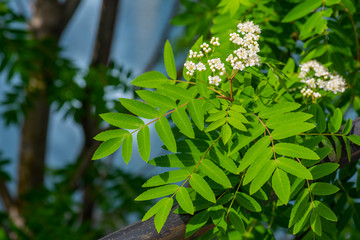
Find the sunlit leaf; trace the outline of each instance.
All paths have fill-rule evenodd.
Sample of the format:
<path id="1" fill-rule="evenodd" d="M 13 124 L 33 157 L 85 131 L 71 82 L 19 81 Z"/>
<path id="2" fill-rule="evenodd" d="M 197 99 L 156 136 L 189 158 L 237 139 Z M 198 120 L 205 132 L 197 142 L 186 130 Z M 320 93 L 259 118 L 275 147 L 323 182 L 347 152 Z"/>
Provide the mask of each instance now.
<path id="1" fill-rule="evenodd" d="M 185 187 L 181 187 L 177 193 L 176 194 L 176 199 L 182 209 L 188 213 L 193 215 L 194 213 L 194 207 L 191 199 L 187 189 Z"/>
<path id="2" fill-rule="evenodd" d="M 148 126 L 144 126 L 138 133 L 137 136 L 137 140 L 139 152 L 142 159 L 147 162 L 149 160 L 150 154 L 151 145 L 150 140 L 150 131 Z"/>
<path id="3" fill-rule="evenodd" d="M 189 182 L 192 188 L 203 197 L 207 200 L 214 203 L 216 202 L 215 195 L 214 193 L 208 184 L 199 174 L 195 173 L 193 173 L 191 177 Z"/>
<path id="4" fill-rule="evenodd" d="M 290 194 L 290 182 L 288 177 L 286 173 L 280 169 L 276 169 L 272 177 L 272 187 L 274 191 L 280 200 L 285 204 L 287 204 L 289 200 Z"/>
<path id="5" fill-rule="evenodd" d="M 176 142 L 170 126 L 167 119 L 164 117 L 160 117 L 158 121 L 155 124 L 155 128 L 161 140 L 168 149 L 169 150 L 175 153 L 177 152 Z"/>
<path id="6" fill-rule="evenodd" d="M 131 112 L 140 117 L 142 117 L 148 119 L 153 119 L 159 117 L 159 111 L 153 107 L 149 105 L 139 101 L 131 99 L 121 98 L 120 97 L 120 101 L 123 106 Z"/>
<path id="7" fill-rule="evenodd" d="M 218 183 L 226 188 L 230 188 L 232 187 L 230 181 L 224 172 L 215 164 L 210 160 L 208 159 L 203 159 L 199 167 L 202 172 L 214 181 Z"/>
<path id="8" fill-rule="evenodd" d="M 171 208 L 173 204 L 173 198 L 168 198 L 166 199 L 168 200 L 164 201 L 162 206 L 156 214 L 154 219 L 155 227 L 158 233 L 160 233 L 161 230 L 166 221 L 167 218 L 170 212 Z"/>
<path id="9" fill-rule="evenodd" d="M 175 80 L 176 78 L 177 80 L 177 73 L 176 68 L 173 51 L 171 45 L 169 41 L 167 40 L 164 47 L 164 62 L 166 70 L 167 73 L 170 78 Z"/>
<path id="10" fill-rule="evenodd" d="M 130 161 L 132 153 L 132 149 L 133 139 L 132 135 L 129 135 L 125 138 L 124 139 L 122 145 L 122 155 L 125 163 L 128 164 L 129 160 Z"/>
<path id="11" fill-rule="evenodd" d="M 178 186 L 173 184 L 169 184 L 171 185 L 167 185 L 154 188 L 147 190 L 138 196 L 135 200 L 138 201 L 144 201 L 166 196 L 174 193 L 178 188 Z"/>
<path id="12" fill-rule="evenodd" d="M 109 155 L 113 153 L 118 149 L 120 148 L 123 138 L 112 138 L 102 143 L 95 152 L 92 158 L 92 160 L 95 160 L 100 159 Z"/>
<path id="13" fill-rule="evenodd" d="M 120 128 L 131 129 L 136 129 L 141 127 L 145 125 L 143 121 L 140 119 L 134 116 L 128 114 L 118 113 L 103 113 L 105 114 L 100 114 L 100 117 L 105 121 L 112 125 Z"/>

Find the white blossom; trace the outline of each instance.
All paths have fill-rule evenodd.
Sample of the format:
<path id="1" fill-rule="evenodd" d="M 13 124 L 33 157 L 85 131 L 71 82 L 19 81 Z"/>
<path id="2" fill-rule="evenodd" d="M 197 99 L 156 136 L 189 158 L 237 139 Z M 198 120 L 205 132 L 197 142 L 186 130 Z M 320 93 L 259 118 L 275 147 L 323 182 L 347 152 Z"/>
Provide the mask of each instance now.
<path id="1" fill-rule="evenodd" d="M 299 78 L 301 78 L 301 82 L 305 83 L 307 85 L 301 90 L 301 94 L 305 97 L 311 97 L 314 99 L 321 97 L 319 90 L 322 89 L 325 91 L 329 91 L 335 94 L 339 92 L 344 92 L 346 88 L 346 83 L 342 76 L 335 73 L 330 73 L 328 69 L 320 63 L 315 60 L 310 61 L 300 65 L 300 69 Z"/>
<path id="2" fill-rule="evenodd" d="M 210 76 L 208 77 L 209 81 L 209 83 L 214 85 L 217 86 L 218 86 L 221 81 L 221 78 L 218 76 L 217 75 L 213 76 L 214 77 Z"/>

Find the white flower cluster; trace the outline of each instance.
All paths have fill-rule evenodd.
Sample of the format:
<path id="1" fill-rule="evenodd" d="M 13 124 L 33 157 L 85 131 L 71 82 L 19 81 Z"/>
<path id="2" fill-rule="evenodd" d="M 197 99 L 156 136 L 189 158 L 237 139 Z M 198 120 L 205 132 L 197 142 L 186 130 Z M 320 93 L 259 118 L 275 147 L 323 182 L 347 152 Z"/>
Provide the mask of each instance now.
<path id="1" fill-rule="evenodd" d="M 300 71 L 299 78 L 302 78 L 301 82 L 305 83 L 306 87 L 302 88 L 301 92 L 304 97 L 311 97 L 314 99 L 320 98 L 322 96 L 319 92 L 320 89 L 333 92 L 335 94 L 339 92 L 344 92 L 346 88 L 346 83 L 342 76 L 336 74 L 330 73 L 328 69 L 324 66 L 315 60 L 310 61 L 300 65 Z"/>
<path id="2" fill-rule="evenodd" d="M 189 52 L 189 56 L 190 60 L 192 58 L 202 58 L 204 55 L 202 51 L 197 52 L 195 51 L 190 50 Z"/>
<path id="3" fill-rule="evenodd" d="M 212 37 L 210 43 L 211 44 L 214 46 L 220 46 L 219 39 L 218 37 Z"/>
<path id="4" fill-rule="evenodd" d="M 259 66 L 261 59 L 257 54 L 260 50 L 259 45 L 257 41 L 259 40 L 261 31 L 258 25 L 256 25 L 250 21 L 246 21 L 248 22 L 238 24 L 237 27 L 238 28 L 237 32 L 230 33 L 230 39 L 228 39 L 240 48 L 234 50 L 233 54 L 235 55 L 231 54 L 227 57 L 226 61 L 231 63 L 232 68 L 236 70 L 243 70 L 247 67 L 255 66 Z"/>
<path id="5" fill-rule="evenodd" d="M 209 79 L 209 83 L 214 85 L 217 86 L 218 86 L 221 81 L 221 78 L 219 76 L 215 75 L 214 77 L 210 76 L 207 78 Z"/>
<path id="6" fill-rule="evenodd" d="M 247 67 L 256 66 L 260 66 L 260 57 L 256 54 L 260 51 L 258 42 L 261 31 L 259 26 L 250 21 L 237 24 L 237 33 L 235 32 L 230 34 L 230 41 L 234 43 L 237 47 L 227 58 L 226 61 L 231 63 L 232 68 L 235 70 L 243 70 Z M 195 71 L 205 71 L 208 67 L 204 64 L 208 65 L 213 74 L 208 77 L 209 83 L 218 86 L 222 79 L 220 78 L 226 74 L 225 64 L 218 58 L 212 58 L 213 48 L 220 46 L 219 37 L 212 37 L 209 44 L 204 42 L 200 46 L 200 51 L 198 52 L 190 50 L 189 55 L 189 60 L 183 65 L 187 70 L 186 74 L 192 76 L 193 76 Z M 200 62 L 202 57 L 206 54 L 207 62 L 205 63 Z M 195 58 L 199 63 L 195 63 Z"/>

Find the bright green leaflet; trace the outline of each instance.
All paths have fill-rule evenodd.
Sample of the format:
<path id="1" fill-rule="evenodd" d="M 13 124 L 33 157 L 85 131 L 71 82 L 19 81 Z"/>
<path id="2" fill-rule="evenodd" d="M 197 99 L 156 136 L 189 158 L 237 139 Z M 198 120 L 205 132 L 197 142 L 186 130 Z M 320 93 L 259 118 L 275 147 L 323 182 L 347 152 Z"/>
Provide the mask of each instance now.
<path id="1" fill-rule="evenodd" d="M 222 140 L 224 144 L 225 145 L 229 140 L 232 134 L 232 131 L 229 125 L 227 124 L 226 124 L 222 126 L 221 130 Z"/>
<path id="2" fill-rule="evenodd" d="M 168 200 L 170 198 L 163 198 L 160 200 L 153 206 L 147 211 L 142 220 L 142 221 L 146 221 L 147 220 L 156 214 L 163 206 Z"/>
<path id="3" fill-rule="evenodd" d="M 167 185 L 154 188 L 147 190 L 138 196 L 135 200 L 138 201 L 142 201 L 154 199 L 172 194 L 178 189 L 178 186 L 173 184 L 169 185 Z"/>
<path id="4" fill-rule="evenodd" d="M 113 138 L 102 143 L 95 152 L 92 158 L 92 160 L 95 160 L 100 159 L 109 155 L 113 153 L 121 146 L 122 138 Z"/>
<path id="5" fill-rule="evenodd" d="M 140 87 L 151 88 L 157 88 L 160 86 L 164 84 L 174 84 L 174 82 L 170 81 L 165 75 L 159 72 L 155 71 L 152 71 L 145 73 L 135 78 L 131 83 L 132 85 Z"/>
<path id="6" fill-rule="evenodd" d="M 276 167 L 275 161 L 269 161 L 262 167 L 261 171 L 260 169 L 261 174 L 258 174 L 251 183 L 250 188 L 250 195 L 254 194 L 256 192 L 266 183 L 273 173 Z"/>
<path id="7" fill-rule="evenodd" d="M 178 108 L 172 113 L 171 117 L 173 121 L 183 134 L 190 138 L 194 138 L 195 136 L 193 128 L 191 123 L 189 117 L 184 109 L 185 108 Z"/>
<path id="8" fill-rule="evenodd" d="M 145 161 L 148 162 L 148 161 L 150 157 L 151 142 L 150 141 L 150 131 L 148 126 L 145 126 L 138 132 L 137 137 L 138 147 L 141 158 Z"/>
<path id="9" fill-rule="evenodd" d="M 315 208 L 319 215 L 328 220 L 336 222 L 337 221 L 337 217 L 330 208 L 326 206 L 326 205 L 319 201 L 315 200 L 314 202 L 315 204 Z"/>
<path id="10" fill-rule="evenodd" d="M 132 135 L 129 135 L 125 138 L 124 139 L 122 145 L 122 155 L 125 163 L 128 164 L 129 160 L 130 161 L 132 153 L 132 149 L 133 139 Z"/>
<path id="11" fill-rule="evenodd" d="M 161 230 L 169 214 L 174 201 L 173 198 L 167 198 L 167 200 L 163 202 L 163 204 L 159 211 L 156 214 L 154 220 L 155 226 L 158 233 L 160 233 Z"/>
<path id="12" fill-rule="evenodd" d="M 306 1 L 299 4 L 290 11 L 282 20 L 282 22 L 290 22 L 300 18 L 306 15 L 310 12 L 314 10 L 320 6 L 322 1 L 320 0 L 306 0 Z"/>
<path id="13" fill-rule="evenodd" d="M 271 141 L 269 136 L 265 136 L 259 140 L 247 151 L 242 160 L 240 163 L 239 170 L 237 171 L 241 172 L 243 171 L 255 161 L 255 159 L 263 153 L 269 145 Z"/>
<path id="14" fill-rule="evenodd" d="M 281 157 L 276 159 L 276 164 L 278 167 L 286 172 L 298 177 L 311 180 L 313 179 L 313 177 L 308 169 L 298 162 L 289 158 Z"/>
<path id="15" fill-rule="evenodd" d="M 176 142 L 170 126 L 167 119 L 164 117 L 160 117 L 158 121 L 155 124 L 155 128 L 161 140 L 168 149 L 169 150 L 175 153 L 177 152 Z"/>
<path id="16" fill-rule="evenodd" d="M 185 187 L 181 187 L 177 193 L 176 194 L 176 199 L 182 209 L 188 213 L 193 215 L 194 213 L 194 207 L 187 189 Z"/>
<path id="17" fill-rule="evenodd" d="M 174 183 L 182 181 L 186 179 L 189 175 L 190 174 L 188 170 L 183 169 L 180 169 L 172 171 L 162 173 L 158 175 L 152 177 L 145 182 L 142 186 L 143 187 L 151 187 L 163 185 L 170 183 Z"/>
<path id="18" fill-rule="evenodd" d="M 213 180 L 226 188 L 230 188 L 232 187 L 230 181 L 224 172 L 216 165 L 210 160 L 206 159 L 203 159 L 199 168 L 203 173 Z"/>
<path id="19" fill-rule="evenodd" d="M 296 144 L 290 143 L 277 143 L 279 144 L 275 144 L 274 149 L 275 147 L 275 152 L 278 154 L 290 157 L 301 158 L 313 160 L 315 160 L 319 159 L 319 156 L 313 151 L 307 148 Z"/>
<path id="20" fill-rule="evenodd" d="M 214 192 L 213 192 L 207 182 L 198 174 L 197 173 L 193 173 L 189 181 L 190 184 L 194 190 L 207 200 L 215 203 L 216 201 Z"/>
<path id="21" fill-rule="evenodd" d="M 204 128 L 204 117 L 203 102 L 202 100 L 198 100 L 194 99 L 195 100 L 190 101 L 187 106 L 187 111 L 188 111 L 190 115 L 192 120 L 199 129 L 200 130 L 202 131 Z"/>
<path id="22" fill-rule="evenodd" d="M 100 117 L 105 121 L 112 125 L 120 128 L 131 129 L 137 129 L 145 125 L 143 121 L 140 119 L 134 116 L 126 114 L 120 113 L 103 113 L 105 114 L 100 114 Z"/>
<path id="23" fill-rule="evenodd" d="M 290 182 L 288 177 L 286 173 L 282 170 L 278 168 L 277 168 L 273 174 L 272 179 L 272 187 L 274 191 L 283 204 L 287 204 L 289 200 L 290 194 Z"/>
<path id="24" fill-rule="evenodd" d="M 170 78 L 176 80 L 177 76 L 176 66 L 175 63 L 173 51 L 171 45 L 169 41 L 167 40 L 164 47 L 164 62 L 166 70 L 167 73 Z"/>
<path id="25" fill-rule="evenodd" d="M 106 141 L 113 138 L 122 138 L 126 135 L 130 133 L 129 132 L 123 129 L 117 129 L 113 130 L 110 130 L 104 131 L 98 134 L 94 137 L 94 140 L 101 141 Z"/>
<path id="26" fill-rule="evenodd" d="M 159 117 L 159 111 L 153 107 L 149 105 L 139 101 L 131 99 L 121 98 L 120 97 L 120 101 L 123 106 L 131 112 L 136 115 L 147 119 L 153 119 Z"/>
<path id="27" fill-rule="evenodd" d="M 319 236 L 323 235 L 322 234 L 321 220 L 319 214 L 313 211 L 310 218 L 310 224 L 313 231 Z"/>
<path id="28" fill-rule="evenodd" d="M 146 90 L 139 90 L 135 92 L 139 95 L 140 99 L 141 98 L 150 105 L 154 107 L 158 107 L 161 110 L 165 111 L 173 109 L 177 107 L 175 101 L 168 97 L 158 93 L 152 91 Z"/>

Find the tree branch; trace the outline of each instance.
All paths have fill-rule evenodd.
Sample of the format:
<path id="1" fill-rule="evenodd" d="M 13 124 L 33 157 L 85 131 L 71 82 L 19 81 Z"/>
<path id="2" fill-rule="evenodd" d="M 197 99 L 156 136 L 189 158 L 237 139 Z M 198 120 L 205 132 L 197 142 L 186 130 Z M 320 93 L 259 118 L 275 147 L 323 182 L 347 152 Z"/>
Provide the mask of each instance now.
<path id="1" fill-rule="evenodd" d="M 192 218 L 192 215 L 185 214 L 183 215 L 176 214 L 171 212 L 163 228 L 159 234 L 157 232 L 154 225 L 153 217 L 146 221 L 142 222 L 141 220 L 133 224 L 122 229 L 116 231 L 100 239 L 103 240 L 119 240 L 124 239 L 131 240 L 140 239 L 144 240 L 157 239 L 169 240 L 176 239 L 185 239 L 185 230 L 187 222 Z M 348 159 L 346 152 L 343 152 L 340 161 L 339 160 L 340 167 L 344 167 L 360 159 L 360 146 L 351 143 L 351 160 Z M 353 125 L 350 134 L 352 134 L 360 136 L 360 118 L 358 118 L 353 121 Z M 204 234 L 214 226 L 209 225 L 203 227 L 196 232 L 190 239 L 200 236 Z M 330 158 L 325 158 L 322 162 L 330 162 Z M 343 145 L 342 149 L 345 149 L 345 146 Z M 174 210 L 177 206 L 173 207 L 173 211 Z"/>
<path id="2" fill-rule="evenodd" d="M 9 211 L 9 210 L 14 204 L 13 200 L 3 179 L 0 179 L 0 195 L 6 210 Z"/>
<path id="3" fill-rule="evenodd" d="M 61 23 L 61 29 L 64 30 L 77 9 L 81 1 L 82 0 L 66 0 L 61 6 L 63 17 Z"/>

